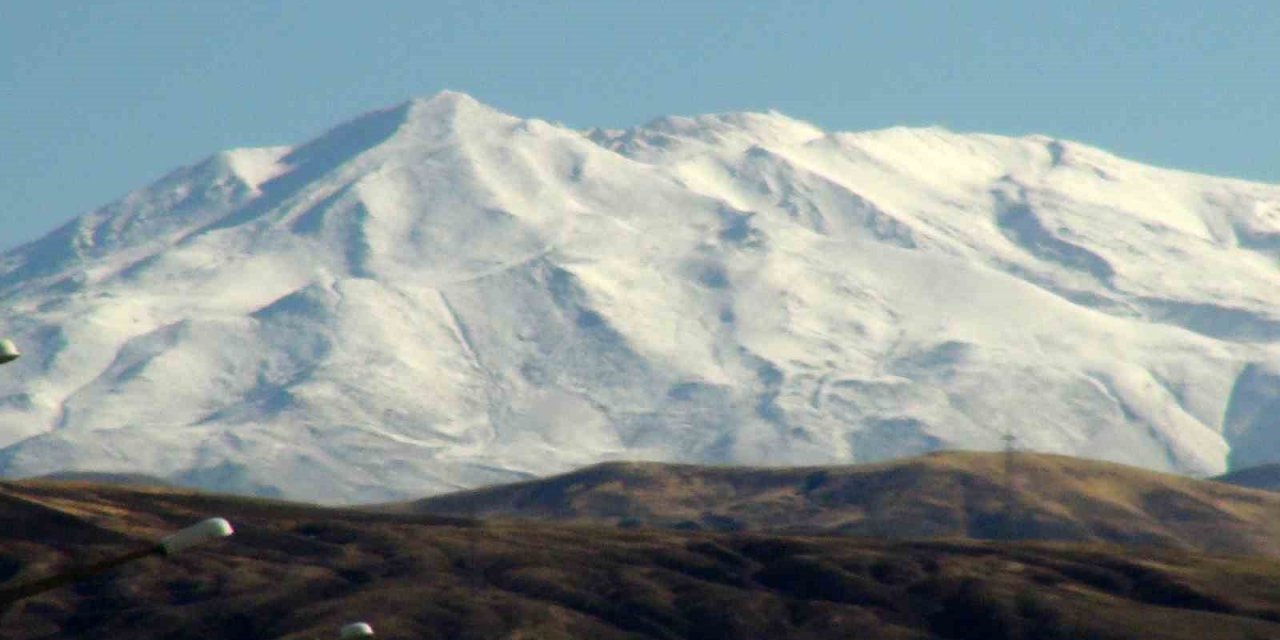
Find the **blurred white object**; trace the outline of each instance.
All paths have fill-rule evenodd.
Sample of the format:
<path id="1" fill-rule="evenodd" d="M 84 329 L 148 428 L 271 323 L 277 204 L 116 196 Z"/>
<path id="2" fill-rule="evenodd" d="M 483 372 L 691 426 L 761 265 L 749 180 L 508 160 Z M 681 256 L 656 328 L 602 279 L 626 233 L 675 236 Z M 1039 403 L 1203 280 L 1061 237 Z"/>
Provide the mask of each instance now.
<path id="1" fill-rule="evenodd" d="M 371 626 L 364 622 L 356 622 L 341 627 L 339 638 L 343 640 L 354 638 L 370 638 L 375 636 Z"/>
<path id="2" fill-rule="evenodd" d="M 160 545 L 166 555 L 172 555 L 194 546 L 219 538 L 230 536 L 234 531 L 229 522 L 222 518 L 210 518 L 174 533 L 162 539 Z"/>
<path id="3" fill-rule="evenodd" d="M 21 352 L 17 348 L 15 344 L 9 339 L 0 339 L 0 364 L 6 363 L 15 360 L 21 356 Z"/>

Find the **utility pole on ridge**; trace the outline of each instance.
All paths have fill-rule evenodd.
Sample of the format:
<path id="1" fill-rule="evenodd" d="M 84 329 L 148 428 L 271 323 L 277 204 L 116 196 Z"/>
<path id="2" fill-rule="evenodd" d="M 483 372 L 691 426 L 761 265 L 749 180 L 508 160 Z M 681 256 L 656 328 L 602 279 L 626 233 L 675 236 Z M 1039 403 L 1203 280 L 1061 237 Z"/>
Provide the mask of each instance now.
<path id="1" fill-rule="evenodd" d="M 1015 456 L 1017 439 L 1011 431 L 1007 431 L 1001 438 L 1005 444 L 1004 461 L 1005 499 L 1003 518 L 1004 538 L 1013 539 L 1017 538 L 1016 521 L 1017 501 L 1015 475 Z"/>

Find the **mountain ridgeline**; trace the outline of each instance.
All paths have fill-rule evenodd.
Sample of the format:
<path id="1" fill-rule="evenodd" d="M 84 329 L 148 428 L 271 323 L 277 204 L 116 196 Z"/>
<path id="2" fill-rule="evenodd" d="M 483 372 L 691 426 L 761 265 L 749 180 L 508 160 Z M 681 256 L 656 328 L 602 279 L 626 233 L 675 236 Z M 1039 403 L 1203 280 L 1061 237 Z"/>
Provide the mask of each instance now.
<path id="1" fill-rule="evenodd" d="M 0 257 L 0 324 L 28 353 L 0 374 L 0 475 L 22 477 L 67 470 L 143 474 L 179 485 L 335 503 L 389 501 L 537 477 L 614 459 L 760 465 L 830 465 L 876 461 L 950 448 L 999 449 L 1008 433 L 1028 448 L 1202 476 L 1280 459 L 1280 187 L 1147 167 L 1087 146 L 1041 136 L 1014 138 L 924 128 L 835 134 L 773 112 L 664 118 L 626 130 L 580 130 L 502 113 L 461 94 L 445 93 L 362 116 L 299 146 L 230 150 L 178 171 Z"/>

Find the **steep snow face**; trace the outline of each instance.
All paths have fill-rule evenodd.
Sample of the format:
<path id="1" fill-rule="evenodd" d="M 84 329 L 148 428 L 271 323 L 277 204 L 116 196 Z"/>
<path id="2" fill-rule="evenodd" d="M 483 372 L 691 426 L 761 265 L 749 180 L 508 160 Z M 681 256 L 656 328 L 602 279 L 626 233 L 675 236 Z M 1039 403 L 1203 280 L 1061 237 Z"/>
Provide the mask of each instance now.
<path id="1" fill-rule="evenodd" d="M 868 461 L 944 448 L 997 448 L 1009 433 L 1024 447 L 1201 475 L 1280 459 L 1280 314 L 1280 187 L 1148 168 L 1072 142 L 912 129 L 832 134 L 776 113 L 664 118 L 630 130 L 580 132 L 500 113 L 462 94 L 447 93 L 365 115 L 300 146 L 223 152 L 0 257 L 0 324 L 28 353 L 0 374 L 0 473 L 19 476 L 69 469 L 142 472 L 204 487 L 335 503 L 397 499 L 556 472 L 608 459 L 784 464 Z"/>

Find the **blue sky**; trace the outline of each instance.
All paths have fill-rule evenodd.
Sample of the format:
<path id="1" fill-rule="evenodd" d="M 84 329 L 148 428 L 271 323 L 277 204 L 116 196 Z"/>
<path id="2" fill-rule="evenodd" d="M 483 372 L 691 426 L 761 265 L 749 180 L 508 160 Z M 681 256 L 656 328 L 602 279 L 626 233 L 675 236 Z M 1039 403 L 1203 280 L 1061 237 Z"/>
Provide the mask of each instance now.
<path id="1" fill-rule="evenodd" d="M 1126 2 L 946 1 L 719 1 L 541 0 L 534 2 L 439 1 L 177 2 L 170 0 L 0 1 L 0 250 L 31 240 L 72 218 L 223 148 L 300 143 L 357 114 L 448 88 L 465 92 L 503 111 L 577 126 L 633 126 L 660 115 L 775 109 L 831 130 L 862 130 L 905 124 L 1009 134 L 1042 133 L 1085 142 L 1152 164 L 1280 183 L 1280 2 L 1130 1 Z"/>

